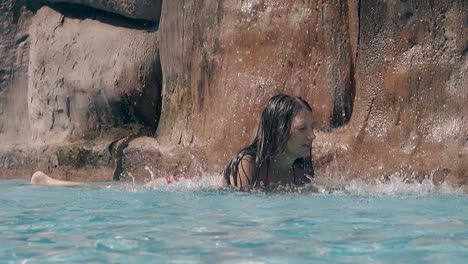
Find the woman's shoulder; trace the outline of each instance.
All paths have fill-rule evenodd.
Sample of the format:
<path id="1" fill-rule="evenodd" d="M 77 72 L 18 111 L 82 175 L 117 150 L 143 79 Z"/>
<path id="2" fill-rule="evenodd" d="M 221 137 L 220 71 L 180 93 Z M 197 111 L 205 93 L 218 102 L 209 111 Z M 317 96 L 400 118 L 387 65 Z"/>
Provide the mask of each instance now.
<path id="1" fill-rule="evenodd" d="M 252 163 L 252 162 L 255 163 L 255 156 L 254 154 L 250 154 L 246 153 L 247 154 L 243 154 L 240 159 L 240 161 L 242 161 Z"/>
<path id="2" fill-rule="evenodd" d="M 245 189 L 251 188 L 253 183 L 256 169 L 255 162 L 255 157 L 252 155 L 246 154 L 241 156 L 236 168 L 234 175 L 231 175 L 230 182 L 232 186 L 239 187 Z"/>
<path id="3" fill-rule="evenodd" d="M 237 158 L 239 162 L 239 164 L 242 163 L 251 164 L 255 164 L 256 160 L 256 153 L 253 151 L 249 149 L 243 149 L 243 150 L 239 152 Z"/>
<path id="4" fill-rule="evenodd" d="M 256 163 L 255 156 L 250 154 L 245 154 L 241 157 L 240 158 L 238 167 L 243 169 L 245 171 L 246 169 L 250 171 L 254 170 Z"/>

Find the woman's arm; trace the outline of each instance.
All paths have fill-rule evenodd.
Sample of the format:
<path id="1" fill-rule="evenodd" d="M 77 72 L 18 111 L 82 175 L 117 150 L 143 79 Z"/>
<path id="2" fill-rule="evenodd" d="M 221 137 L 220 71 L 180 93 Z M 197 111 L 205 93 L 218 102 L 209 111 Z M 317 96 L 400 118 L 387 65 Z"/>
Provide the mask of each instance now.
<path id="1" fill-rule="evenodd" d="M 242 189 L 249 189 L 252 187 L 253 183 L 253 178 L 255 171 L 255 159 L 250 155 L 245 155 L 241 160 L 239 163 L 236 177 L 237 177 L 236 181 L 234 181 L 234 177 L 235 176 L 231 175 L 231 183 L 234 187 L 238 187 Z"/>

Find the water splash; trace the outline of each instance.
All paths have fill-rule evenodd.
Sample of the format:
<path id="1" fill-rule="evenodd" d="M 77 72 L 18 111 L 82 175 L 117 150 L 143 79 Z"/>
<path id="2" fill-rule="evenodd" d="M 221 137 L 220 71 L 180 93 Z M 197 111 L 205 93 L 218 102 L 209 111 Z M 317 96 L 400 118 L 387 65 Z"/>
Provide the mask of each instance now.
<path id="1" fill-rule="evenodd" d="M 144 169 L 150 173 L 151 181 L 154 181 L 155 180 L 155 176 L 151 169 L 147 166 L 145 166 Z"/>
<path id="2" fill-rule="evenodd" d="M 156 178 L 152 173 L 152 180 L 146 184 L 128 183 L 124 183 L 119 187 L 127 191 L 133 192 L 146 191 L 177 192 L 188 192 L 208 190 L 218 190 L 223 188 L 223 178 L 218 174 L 214 175 L 210 175 L 206 174 L 201 177 L 189 177 L 169 176 Z M 149 167 L 147 171 L 151 171 Z"/>
<path id="3" fill-rule="evenodd" d="M 440 185 L 434 185 L 431 178 L 424 179 L 420 182 L 408 182 L 406 177 L 401 176 L 397 172 L 396 174 L 385 177 L 386 181 L 378 180 L 374 182 L 368 182 L 361 180 L 353 180 L 345 183 L 330 185 L 316 182 L 305 186 L 299 187 L 284 186 L 267 192 L 267 193 L 278 194 L 324 195 L 346 195 L 369 196 L 396 195 L 412 195 L 445 194 L 463 194 L 464 192 L 461 188 L 457 188 L 444 183 Z M 223 178 L 220 174 L 206 174 L 201 177 L 195 177 L 191 178 L 174 176 L 158 178 L 144 185 L 131 183 L 127 183 L 123 188 L 128 191 L 136 192 L 141 191 L 174 192 L 214 191 L 217 191 L 225 189 Z"/>
<path id="4" fill-rule="evenodd" d="M 404 177 L 398 173 L 385 177 L 386 181 L 378 180 L 374 182 L 367 182 L 359 179 L 351 181 L 340 186 L 335 186 L 331 187 L 326 185 L 316 185 L 320 193 L 325 193 L 341 195 L 378 196 L 385 195 L 423 195 L 439 193 L 440 194 L 462 194 L 464 193 L 462 189 L 451 186 L 445 183 L 438 185 L 433 184 L 432 178 L 423 179 L 421 182 L 416 181 L 412 182 L 407 182 L 407 177 Z"/>

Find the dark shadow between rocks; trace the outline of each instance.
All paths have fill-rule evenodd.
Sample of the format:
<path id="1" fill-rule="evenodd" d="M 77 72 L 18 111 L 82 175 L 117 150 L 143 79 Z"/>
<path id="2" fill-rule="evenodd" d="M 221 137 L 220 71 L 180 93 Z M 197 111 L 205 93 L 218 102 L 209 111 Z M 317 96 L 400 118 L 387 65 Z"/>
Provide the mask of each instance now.
<path id="1" fill-rule="evenodd" d="M 150 32 L 154 32 L 158 30 L 159 26 L 159 21 L 157 22 L 141 19 L 134 19 L 130 18 L 114 13 L 109 12 L 78 4 L 64 3 L 45 3 L 45 5 L 64 15 L 65 17 L 81 19 L 89 19 L 96 20 L 100 22 L 118 27 L 122 27 L 132 29 L 140 30 L 144 30 Z M 34 11 L 41 7 L 36 4 L 29 7 Z"/>

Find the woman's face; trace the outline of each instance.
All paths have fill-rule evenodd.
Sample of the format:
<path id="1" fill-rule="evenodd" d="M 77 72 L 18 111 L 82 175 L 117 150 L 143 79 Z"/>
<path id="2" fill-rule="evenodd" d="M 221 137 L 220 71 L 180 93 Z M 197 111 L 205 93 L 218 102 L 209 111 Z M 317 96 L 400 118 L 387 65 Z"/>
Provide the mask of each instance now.
<path id="1" fill-rule="evenodd" d="M 313 141 L 315 137 L 313 126 L 313 121 L 312 112 L 305 109 L 301 109 L 293 119 L 292 121 L 290 133 L 291 135 L 287 143 L 286 147 L 286 151 L 293 155 L 297 158 L 309 156 Z"/>

